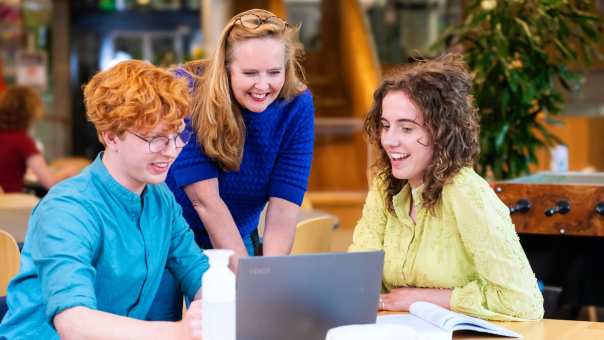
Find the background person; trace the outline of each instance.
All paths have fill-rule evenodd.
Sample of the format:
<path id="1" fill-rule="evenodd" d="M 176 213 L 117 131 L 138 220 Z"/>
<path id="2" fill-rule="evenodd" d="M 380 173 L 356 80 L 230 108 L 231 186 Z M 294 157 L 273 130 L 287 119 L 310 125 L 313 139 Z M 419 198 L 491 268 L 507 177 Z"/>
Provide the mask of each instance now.
<path id="1" fill-rule="evenodd" d="M 76 174 L 78 169 L 66 168 L 59 172 L 52 173 L 35 142 L 28 132 L 34 123 L 42 117 L 44 110 L 42 99 L 36 90 L 30 87 L 22 86 L 10 86 L 4 92 L 0 93 L 0 162 L 2 166 L 0 170 L 0 186 L 4 192 L 22 192 L 24 187 L 24 176 L 28 167 L 32 170 L 43 187 L 47 189 L 62 179 Z"/>

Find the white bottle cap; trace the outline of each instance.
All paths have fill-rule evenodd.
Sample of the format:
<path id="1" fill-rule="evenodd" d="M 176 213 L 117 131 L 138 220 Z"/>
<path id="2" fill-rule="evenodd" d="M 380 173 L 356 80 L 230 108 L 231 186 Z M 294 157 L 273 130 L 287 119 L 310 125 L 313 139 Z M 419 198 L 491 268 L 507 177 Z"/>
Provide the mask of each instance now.
<path id="1" fill-rule="evenodd" d="M 208 257 L 210 266 L 220 267 L 224 267 L 228 266 L 229 257 L 235 252 L 229 249 L 210 249 L 204 250 L 204 254 Z"/>

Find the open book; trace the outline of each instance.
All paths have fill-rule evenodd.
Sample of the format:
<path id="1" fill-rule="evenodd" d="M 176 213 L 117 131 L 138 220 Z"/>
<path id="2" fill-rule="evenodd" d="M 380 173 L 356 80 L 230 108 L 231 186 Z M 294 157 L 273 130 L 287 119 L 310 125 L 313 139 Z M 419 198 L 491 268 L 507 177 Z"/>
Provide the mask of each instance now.
<path id="1" fill-rule="evenodd" d="M 379 315 L 376 322 L 378 324 L 396 324 L 408 326 L 417 332 L 417 339 L 426 340 L 451 340 L 453 331 L 464 330 L 480 332 L 509 337 L 522 338 L 521 335 L 502 327 L 493 324 L 487 321 L 450 311 L 434 304 L 426 302 L 415 302 L 410 307 L 410 314 L 404 315 Z"/>

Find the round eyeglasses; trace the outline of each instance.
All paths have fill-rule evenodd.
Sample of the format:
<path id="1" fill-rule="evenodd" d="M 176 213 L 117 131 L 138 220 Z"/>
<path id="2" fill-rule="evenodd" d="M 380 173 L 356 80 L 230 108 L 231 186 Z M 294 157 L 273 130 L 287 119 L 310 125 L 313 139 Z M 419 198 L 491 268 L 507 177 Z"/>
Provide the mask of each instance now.
<path id="1" fill-rule="evenodd" d="M 172 140 L 176 149 L 180 149 L 184 147 L 190 140 L 192 135 L 192 131 L 190 129 L 186 129 L 173 137 L 162 136 L 144 137 L 139 135 L 131 131 L 128 132 L 142 140 L 148 143 L 149 152 L 154 153 L 158 153 L 164 151 L 169 145 Z"/>
<path id="2" fill-rule="evenodd" d="M 235 21 L 235 23 L 239 23 L 242 27 L 249 29 L 255 29 L 259 27 L 264 24 L 270 24 L 275 26 L 279 29 L 285 30 L 290 25 L 286 21 L 276 16 L 270 16 L 263 18 L 255 14 L 246 14 L 238 17 Z"/>

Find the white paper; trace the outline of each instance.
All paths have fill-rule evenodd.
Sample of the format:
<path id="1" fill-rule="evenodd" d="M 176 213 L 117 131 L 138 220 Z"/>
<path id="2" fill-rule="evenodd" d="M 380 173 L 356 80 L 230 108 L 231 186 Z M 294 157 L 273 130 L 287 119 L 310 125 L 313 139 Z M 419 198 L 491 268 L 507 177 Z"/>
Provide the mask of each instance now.
<path id="1" fill-rule="evenodd" d="M 439 306 L 425 302 L 416 302 L 410 306 L 410 314 L 404 315 L 381 315 L 377 317 L 376 324 L 391 324 L 404 325 L 413 328 L 417 333 L 417 340 L 451 340 L 454 331 L 463 330 L 473 331 L 509 337 L 522 338 L 521 335 L 502 327 L 496 325 L 485 320 L 480 319 L 453 312 Z"/>

